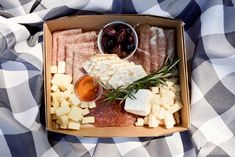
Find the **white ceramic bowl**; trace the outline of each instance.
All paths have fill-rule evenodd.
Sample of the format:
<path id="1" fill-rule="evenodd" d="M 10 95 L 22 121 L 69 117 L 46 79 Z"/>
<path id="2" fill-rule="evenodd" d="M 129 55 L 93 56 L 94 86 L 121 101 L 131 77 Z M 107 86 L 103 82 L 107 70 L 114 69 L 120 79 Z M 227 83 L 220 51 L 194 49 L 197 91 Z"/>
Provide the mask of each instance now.
<path id="1" fill-rule="evenodd" d="M 134 28 L 129 24 L 123 21 L 114 21 L 112 22 L 111 22 L 105 25 L 100 31 L 98 35 L 97 44 L 98 42 L 98 48 L 100 52 L 101 53 L 105 54 L 103 47 L 101 43 L 101 40 L 103 35 L 103 29 L 107 27 L 111 25 L 114 25 L 121 24 L 125 25 L 130 28 L 133 33 L 135 48 L 127 57 L 126 57 L 122 59 L 127 59 L 131 57 L 136 51 L 138 47 L 138 36 Z"/>

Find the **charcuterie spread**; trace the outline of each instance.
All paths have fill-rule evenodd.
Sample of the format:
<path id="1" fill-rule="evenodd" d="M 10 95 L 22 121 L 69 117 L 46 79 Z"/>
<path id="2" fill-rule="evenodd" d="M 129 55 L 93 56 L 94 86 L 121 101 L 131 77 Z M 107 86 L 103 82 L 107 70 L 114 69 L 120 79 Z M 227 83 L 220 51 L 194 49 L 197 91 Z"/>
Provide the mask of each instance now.
<path id="1" fill-rule="evenodd" d="M 175 49 L 175 30 L 160 27 L 147 24 L 140 24 L 132 26 L 124 22 L 115 22 L 104 26 L 102 30 L 83 31 L 83 28 L 70 29 L 52 32 L 52 57 L 50 69 L 51 73 L 51 104 L 50 111 L 53 122 L 53 127 L 59 129 L 65 129 L 78 130 L 83 127 L 123 127 L 132 125 L 138 127 L 144 127 L 153 128 L 162 126 L 168 129 L 180 124 L 181 123 L 180 110 L 183 106 L 181 100 L 179 79 L 177 65 L 178 61 Z"/>

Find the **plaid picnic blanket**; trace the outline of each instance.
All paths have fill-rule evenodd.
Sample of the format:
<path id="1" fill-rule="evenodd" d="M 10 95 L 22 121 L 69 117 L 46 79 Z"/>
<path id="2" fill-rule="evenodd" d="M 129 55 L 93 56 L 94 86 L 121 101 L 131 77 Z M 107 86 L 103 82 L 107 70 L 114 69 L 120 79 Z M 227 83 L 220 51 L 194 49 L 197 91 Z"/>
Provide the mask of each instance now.
<path id="1" fill-rule="evenodd" d="M 235 156 L 235 139 L 234 135 L 235 131 L 235 29 L 235 0 L 148 0 L 144 1 L 134 0 L 24 0 L 1 0 L 0 3 L 0 157 L 6 157 L 11 156 L 24 157 L 45 156 L 43 157 L 70 156 L 91 156 L 104 157 L 108 156 L 117 157 L 122 156 L 127 157 L 146 156 L 159 157 L 176 156 Z M 68 15 L 97 14 L 148 14 L 180 19 L 185 22 L 185 36 L 187 51 L 187 57 L 191 76 L 191 130 L 162 137 L 134 138 L 84 138 L 47 132 L 45 126 L 43 91 L 43 72 L 42 25 L 44 21 Z"/>

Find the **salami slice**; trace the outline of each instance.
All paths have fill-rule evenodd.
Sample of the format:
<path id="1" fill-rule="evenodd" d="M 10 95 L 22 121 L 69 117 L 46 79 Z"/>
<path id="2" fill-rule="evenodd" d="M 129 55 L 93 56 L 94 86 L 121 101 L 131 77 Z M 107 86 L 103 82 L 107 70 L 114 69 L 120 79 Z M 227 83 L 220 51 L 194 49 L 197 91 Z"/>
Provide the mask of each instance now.
<path id="1" fill-rule="evenodd" d="M 63 36 L 75 34 L 78 34 L 82 32 L 82 29 L 78 28 L 80 29 L 72 29 L 60 31 L 57 31 L 53 32 L 52 42 L 53 46 L 52 47 L 52 64 L 50 65 L 55 66 L 56 66 L 57 57 L 57 53 L 58 49 L 57 51 L 58 43 L 58 37 L 63 35 Z"/>
<path id="2" fill-rule="evenodd" d="M 129 113 L 125 111 L 123 105 L 125 104 L 120 104 L 120 102 L 119 101 L 109 102 L 102 102 L 102 99 L 95 103 L 97 104 L 96 108 L 91 109 L 91 110 L 88 116 L 93 116 L 95 117 L 95 121 L 94 125 L 98 127 L 121 127 L 125 126 L 134 125 L 134 124 L 136 121 L 137 116 L 133 114 Z"/>
<path id="3" fill-rule="evenodd" d="M 89 42 L 96 41 L 97 39 L 97 35 L 95 31 L 91 31 L 93 32 L 88 32 L 79 34 L 77 35 L 61 36 L 58 37 L 58 50 L 57 61 L 65 61 L 65 48 L 66 44 L 71 44 L 69 43 L 77 44 L 85 42 Z"/>

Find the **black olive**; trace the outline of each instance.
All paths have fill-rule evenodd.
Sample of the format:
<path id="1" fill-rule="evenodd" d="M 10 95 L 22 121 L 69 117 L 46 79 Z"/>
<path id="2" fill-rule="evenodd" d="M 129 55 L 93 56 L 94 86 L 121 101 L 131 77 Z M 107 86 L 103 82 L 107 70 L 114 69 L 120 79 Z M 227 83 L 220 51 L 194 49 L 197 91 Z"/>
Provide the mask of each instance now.
<path id="1" fill-rule="evenodd" d="M 127 42 L 124 46 L 124 51 L 128 53 L 132 52 L 135 48 L 135 44 L 133 43 L 129 43 Z"/>
<path id="2" fill-rule="evenodd" d="M 103 35 L 102 38 L 101 43 L 105 51 L 111 52 L 114 48 L 116 44 L 116 39 L 112 37 L 105 35 Z"/>
<path id="3" fill-rule="evenodd" d="M 114 26 L 109 26 L 105 27 L 103 31 L 104 33 L 105 34 L 109 36 L 115 37 L 114 36 L 116 35 L 117 31 L 116 31 Z"/>

